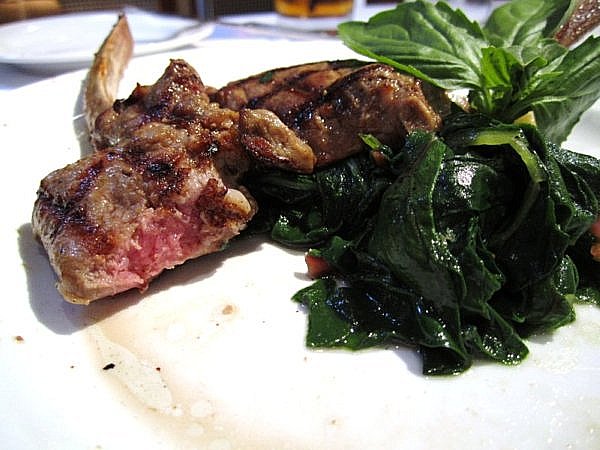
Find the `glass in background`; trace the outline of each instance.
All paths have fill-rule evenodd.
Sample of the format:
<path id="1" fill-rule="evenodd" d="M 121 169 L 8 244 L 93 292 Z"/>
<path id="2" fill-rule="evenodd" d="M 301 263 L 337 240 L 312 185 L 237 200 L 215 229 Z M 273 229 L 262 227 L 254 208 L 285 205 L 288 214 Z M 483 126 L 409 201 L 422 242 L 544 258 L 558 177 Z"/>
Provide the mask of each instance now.
<path id="1" fill-rule="evenodd" d="M 274 0 L 274 8 L 276 12 L 284 16 L 305 18 L 326 17 L 333 17 L 348 16 L 352 13 L 353 7 L 353 0 Z"/>
<path id="2" fill-rule="evenodd" d="M 467 14 L 470 19 L 475 20 L 481 23 L 485 22 L 494 9 L 507 1 L 505 0 L 443 0 L 447 3 L 454 9 L 460 9 Z M 394 8 L 398 2 L 391 2 L 388 0 L 357 0 L 354 6 L 355 11 L 372 13 L 387 9 Z M 364 20 L 364 14 L 360 14 L 358 20 Z M 438 0 L 428 0 L 436 4 Z"/>
<path id="3" fill-rule="evenodd" d="M 225 16 L 259 13 L 273 12 L 273 0 L 246 0 L 242 1 L 238 0 L 193 0 L 195 4 L 195 8 L 197 12 L 197 16 L 202 20 L 213 20 Z"/>
<path id="4" fill-rule="evenodd" d="M 351 19 L 354 7 L 354 0 L 274 0 L 273 6 L 277 14 L 278 24 L 285 27 L 294 28 L 305 30 L 311 30 L 334 31 L 339 23 Z"/>

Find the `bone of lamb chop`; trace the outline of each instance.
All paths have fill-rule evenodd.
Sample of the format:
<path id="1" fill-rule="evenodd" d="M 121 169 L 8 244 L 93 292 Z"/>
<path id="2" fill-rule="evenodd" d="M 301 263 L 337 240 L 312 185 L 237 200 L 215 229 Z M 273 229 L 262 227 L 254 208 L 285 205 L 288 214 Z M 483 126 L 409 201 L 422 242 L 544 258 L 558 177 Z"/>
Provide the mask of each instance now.
<path id="1" fill-rule="evenodd" d="M 88 130 L 93 130 L 95 126 L 95 120 L 98 115 L 111 107 L 116 97 L 119 84 L 128 63 L 132 56 L 134 44 L 126 16 L 121 14 L 111 31 L 107 36 L 96 54 L 84 84 L 84 114 Z"/>
<path id="2" fill-rule="evenodd" d="M 565 22 L 559 28 L 554 37 L 562 46 L 569 47 L 576 43 L 588 33 L 600 24 L 600 2 L 597 0 L 579 0 L 576 4 L 571 14 Z"/>

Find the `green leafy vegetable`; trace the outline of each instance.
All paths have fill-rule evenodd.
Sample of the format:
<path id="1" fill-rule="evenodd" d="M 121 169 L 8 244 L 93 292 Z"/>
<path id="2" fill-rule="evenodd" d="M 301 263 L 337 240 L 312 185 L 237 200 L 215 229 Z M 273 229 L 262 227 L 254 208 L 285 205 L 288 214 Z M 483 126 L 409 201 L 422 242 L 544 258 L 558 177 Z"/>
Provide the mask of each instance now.
<path id="1" fill-rule="evenodd" d="M 309 176 L 299 175 L 306 195 L 298 195 L 298 186 L 280 177 L 259 176 L 250 180 L 268 212 L 263 218 L 274 239 L 285 245 L 298 246 L 298 236 L 312 236 L 312 254 L 324 259 L 334 271 L 295 295 L 295 300 L 306 305 L 309 311 L 308 345 L 312 347 L 343 347 L 356 350 L 371 346 L 404 344 L 416 347 L 423 357 L 423 371 L 428 374 L 450 374 L 466 370 L 475 358 L 488 358 L 506 364 L 517 364 L 529 353 L 522 339 L 534 333 L 546 332 L 574 320 L 573 301 L 594 301 L 600 281 L 598 264 L 589 255 L 590 236 L 587 230 L 596 219 L 599 204 L 592 187 L 600 182 L 600 165 L 594 160 L 547 143 L 534 127 L 503 124 L 478 115 L 460 114 L 448 118 L 440 134 L 413 132 L 402 147 L 386 150 L 390 157 L 388 168 L 378 167 L 365 152 Z M 342 214 L 333 204 L 341 198 L 351 206 Z M 378 141 L 371 136 L 365 140 L 379 152 Z M 341 183 L 348 176 L 354 177 L 356 183 Z M 323 220 L 335 211 L 337 221 Z M 318 215 L 316 223 L 306 219 Z M 278 223 L 293 224 L 282 229 Z"/>
<path id="2" fill-rule="evenodd" d="M 249 232 L 265 232 L 282 245 L 304 248 L 331 270 L 293 297 L 308 308 L 308 347 L 339 347 L 355 350 L 376 346 L 412 345 L 422 356 L 424 374 L 454 374 L 468 369 L 477 357 L 510 365 L 519 363 L 529 354 L 524 338 L 563 326 L 575 319 L 573 302 L 600 303 L 600 265 L 589 252 L 596 239 L 589 231 L 599 215 L 600 163 L 596 158 L 575 153 L 557 146 L 600 93 L 600 46 L 594 37 L 569 51 L 551 38 L 573 8 L 573 1 L 518 0 L 497 9 L 483 28 L 446 4 L 417 1 L 402 4 L 363 23 L 350 22 L 340 26 L 340 34 L 349 47 L 445 89 L 469 89 L 472 112 L 454 110 L 437 133 L 415 131 L 396 146 L 383 146 L 373 135 L 362 136 L 366 151 L 306 176 L 267 169 L 251 173 L 245 182 L 262 207 Z M 538 126 L 514 122 L 527 111 L 534 111 Z"/>

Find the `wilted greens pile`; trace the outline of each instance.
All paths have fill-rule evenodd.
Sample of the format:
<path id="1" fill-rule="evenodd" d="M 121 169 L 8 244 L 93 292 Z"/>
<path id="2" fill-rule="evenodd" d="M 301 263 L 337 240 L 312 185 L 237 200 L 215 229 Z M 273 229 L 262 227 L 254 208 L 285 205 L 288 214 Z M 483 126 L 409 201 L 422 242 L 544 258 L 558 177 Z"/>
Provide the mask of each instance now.
<path id="1" fill-rule="evenodd" d="M 581 116 L 600 96 L 600 42 L 592 36 L 570 51 L 551 38 L 573 7 L 570 1 L 516 0 L 497 9 L 483 28 L 444 3 L 410 2 L 375 16 L 367 23 L 351 22 L 340 25 L 340 35 L 348 47 L 448 90 L 468 89 L 471 108 L 468 113 L 456 108 L 439 133 L 414 132 L 396 148 L 381 145 L 373 136 L 364 136 L 365 152 L 309 175 L 272 171 L 256 173 L 246 182 L 262 207 L 253 229 L 266 229 L 274 240 L 284 245 L 308 249 L 308 260 L 327 268 L 319 279 L 293 297 L 309 309 L 307 344 L 312 347 L 345 347 L 351 349 L 400 344 L 414 346 L 422 356 L 425 374 L 452 374 L 468 369 L 474 358 L 487 358 L 507 364 L 519 363 L 529 352 L 522 338 L 557 328 L 574 320 L 573 302 L 599 302 L 600 266 L 589 253 L 595 238 L 588 231 L 599 214 L 600 162 L 592 157 L 574 153 L 559 147 Z M 515 124 L 515 120 L 532 110 L 537 125 Z"/>

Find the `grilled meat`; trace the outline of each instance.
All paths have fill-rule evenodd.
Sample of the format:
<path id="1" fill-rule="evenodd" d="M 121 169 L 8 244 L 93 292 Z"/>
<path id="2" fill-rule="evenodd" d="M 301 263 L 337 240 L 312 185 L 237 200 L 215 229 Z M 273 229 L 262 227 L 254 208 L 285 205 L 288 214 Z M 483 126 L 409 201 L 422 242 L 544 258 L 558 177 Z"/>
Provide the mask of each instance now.
<path id="1" fill-rule="evenodd" d="M 33 228 L 48 252 L 50 261 L 58 276 L 58 289 L 68 301 L 85 303 L 133 288 L 145 289 L 149 282 L 161 272 L 198 256 L 217 251 L 244 228 L 257 210 L 255 202 L 238 181 L 252 164 L 264 164 L 301 172 L 311 172 L 315 166 L 336 161 L 360 150 L 361 144 L 358 133 L 372 133 L 385 142 L 396 141 L 415 128 L 433 129 L 439 125 L 439 116 L 427 103 L 418 82 L 380 64 L 359 64 L 355 62 L 321 63 L 274 72 L 268 89 L 255 79 L 247 85 L 242 81 L 235 90 L 238 104 L 260 106 L 258 110 L 242 106 L 238 112 L 212 101 L 220 95 L 225 106 L 229 104 L 224 93 L 205 86 L 193 68 L 183 61 L 174 59 L 154 86 L 136 86 L 129 98 L 114 102 L 113 106 L 95 117 L 91 134 L 96 153 L 49 175 L 41 182 L 32 217 Z"/>
<path id="2" fill-rule="evenodd" d="M 384 65 L 353 61 L 321 62 L 269 71 L 228 85 L 219 90 L 205 86 L 196 71 L 183 60 L 173 60 L 159 80 L 152 86 L 137 86 L 128 99 L 114 101 L 119 79 L 131 55 L 132 40 L 125 18 L 121 17 L 97 54 L 84 87 L 85 115 L 95 153 L 53 172 L 42 180 L 32 214 L 33 231 L 40 239 L 58 276 L 58 289 L 68 301 L 84 304 L 134 288 L 145 289 L 150 281 L 164 270 L 196 257 L 219 250 L 245 227 L 257 210 L 257 204 L 238 180 L 253 164 L 265 164 L 299 172 L 312 172 L 315 166 L 327 164 L 359 151 L 362 146 L 358 133 L 372 133 L 385 143 L 396 142 L 415 128 L 436 129 L 441 117 L 427 102 L 419 82 Z"/>
<path id="3" fill-rule="evenodd" d="M 257 210 L 254 200 L 237 182 L 238 175 L 246 170 L 249 160 L 239 144 L 237 112 L 223 109 L 209 101 L 204 85 L 195 71 L 185 61 L 172 61 L 156 85 L 136 88 L 131 96 L 98 117 L 94 134 L 97 152 L 53 173 L 42 180 L 34 207 L 32 225 L 48 253 L 50 261 L 58 276 L 58 289 L 68 301 L 83 304 L 133 288 L 144 289 L 152 279 L 165 269 L 173 267 L 191 258 L 217 251 L 243 228 Z"/>
<path id="4" fill-rule="evenodd" d="M 315 63 L 270 71 L 239 81 L 231 83 L 213 94 L 213 99 L 225 107 L 238 110 L 251 109 L 267 109 L 275 113 L 282 122 L 277 125 L 270 115 L 265 113 L 255 114 L 241 113 L 240 118 L 240 129 L 244 130 L 245 144 L 250 152 L 267 160 L 276 160 L 281 148 L 286 146 L 288 133 L 284 129 L 288 128 L 311 148 L 315 156 L 316 166 L 326 165 L 358 152 L 363 148 L 359 133 L 372 134 L 385 144 L 395 144 L 402 141 L 407 134 L 415 129 L 436 130 L 440 125 L 446 104 L 428 101 L 421 80 L 399 73 L 391 67 L 377 63 L 367 64 L 349 60 L 345 61 Z M 285 141 L 279 142 L 277 136 L 283 136 Z M 260 126 L 260 115 L 266 123 Z"/>
<path id="5" fill-rule="evenodd" d="M 309 173 L 313 172 L 316 160 L 313 149 L 296 134 L 292 129 L 288 127 L 271 111 L 264 109 L 253 110 L 247 109 L 241 109 L 239 122 L 241 143 L 252 156 L 255 162 L 301 173 Z"/>

